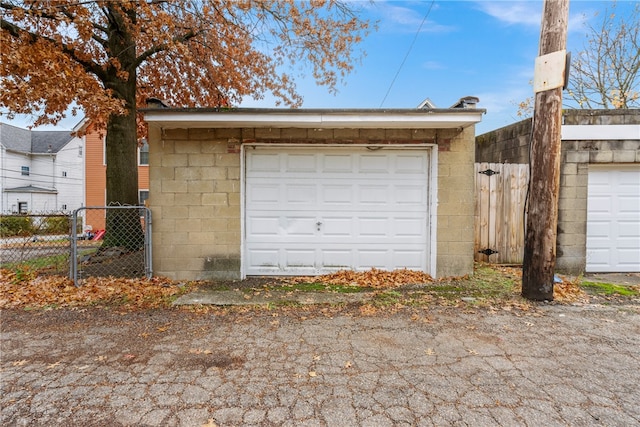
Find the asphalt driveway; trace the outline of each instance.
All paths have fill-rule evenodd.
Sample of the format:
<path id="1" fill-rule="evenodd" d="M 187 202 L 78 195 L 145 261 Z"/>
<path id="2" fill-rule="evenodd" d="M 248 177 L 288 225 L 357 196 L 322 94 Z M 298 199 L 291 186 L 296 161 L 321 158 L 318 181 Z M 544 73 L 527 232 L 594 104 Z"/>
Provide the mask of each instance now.
<path id="1" fill-rule="evenodd" d="M 393 426 L 397 425 L 550 426 L 640 426 L 640 308 L 636 305 L 595 305 L 567 306 L 551 304 L 527 311 L 449 308 L 403 309 L 395 313 L 332 312 L 326 309 L 281 311 L 236 309 L 226 314 L 198 314 L 178 309 L 121 313 L 104 309 L 57 310 L 32 312 L 11 310 L 2 311 L 0 391 L 0 425 L 33 426 L 233 426 L 246 425 Z"/>

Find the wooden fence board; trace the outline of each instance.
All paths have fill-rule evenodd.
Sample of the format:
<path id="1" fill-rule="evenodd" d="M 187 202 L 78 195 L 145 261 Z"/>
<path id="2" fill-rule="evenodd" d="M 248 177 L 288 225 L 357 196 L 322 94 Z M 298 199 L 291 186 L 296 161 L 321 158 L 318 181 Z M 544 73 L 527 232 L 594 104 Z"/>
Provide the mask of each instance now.
<path id="1" fill-rule="evenodd" d="M 475 260 L 496 263 L 518 264 L 522 262 L 524 243 L 524 208 L 528 184 L 529 167 L 525 164 L 475 163 L 476 202 L 475 223 L 474 229 L 475 233 L 474 247 L 475 251 Z M 491 249 L 498 252 L 490 255 L 486 255 L 479 252 L 486 249 Z M 480 173 L 489 169 L 498 172 L 490 176 Z"/>

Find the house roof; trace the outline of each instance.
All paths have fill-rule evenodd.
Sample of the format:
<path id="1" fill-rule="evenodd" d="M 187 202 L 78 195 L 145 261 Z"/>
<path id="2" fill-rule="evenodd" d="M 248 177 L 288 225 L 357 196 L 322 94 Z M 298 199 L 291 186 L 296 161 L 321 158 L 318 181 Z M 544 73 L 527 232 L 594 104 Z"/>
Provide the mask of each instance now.
<path id="1" fill-rule="evenodd" d="M 244 127 L 283 128 L 324 128 L 328 129 L 345 128 L 414 129 L 463 128 L 480 122 L 485 109 L 466 108 L 439 108 L 404 109 L 217 109 L 201 108 L 197 109 L 165 108 L 160 109 L 154 108 L 143 109 L 145 120 L 151 127 L 174 128 L 240 128 Z"/>
<path id="2" fill-rule="evenodd" d="M 25 153 L 40 154 L 56 153 L 62 149 L 65 145 L 73 139 L 73 135 L 68 131 L 39 131 L 24 129 L 6 124 L 0 122 L 0 142 L 6 149 Z"/>
<path id="3" fill-rule="evenodd" d="M 56 194 L 58 191 L 54 189 L 49 189 L 35 186 L 31 185 L 26 185 L 28 186 L 24 186 L 4 189 L 5 192 L 22 193 L 47 193 Z"/>

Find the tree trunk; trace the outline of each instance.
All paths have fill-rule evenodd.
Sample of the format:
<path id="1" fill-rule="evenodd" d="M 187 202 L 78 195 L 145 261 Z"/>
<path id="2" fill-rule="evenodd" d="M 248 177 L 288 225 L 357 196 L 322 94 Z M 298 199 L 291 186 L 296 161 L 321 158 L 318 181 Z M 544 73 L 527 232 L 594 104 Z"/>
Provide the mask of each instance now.
<path id="1" fill-rule="evenodd" d="M 128 205 L 135 206 L 139 205 L 138 190 L 137 142 L 135 113 L 131 112 L 126 116 L 112 116 L 107 124 L 106 145 L 107 171 L 106 176 L 107 198 L 107 205 Z M 138 209 L 107 209 L 106 232 L 103 245 L 107 247 L 116 246 L 124 247 L 131 251 L 139 250 L 143 245 L 144 239 L 140 219 L 140 213 Z"/>
<path id="2" fill-rule="evenodd" d="M 523 267 L 522 296 L 534 300 L 553 300 L 554 271 L 555 267 L 561 149 L 562 87 L 536 93 L 530 157 L 531 174 L 529 186 Z M 545 0 L 540 45 L 540 56 L 566 49 L 569 0 Z"/>
<path id="3" fill-rule="evenodd" d="M 114 95 L 125 102 L 126 115 L 111 115 L 107 121 L 106 138 L 106 197 L 107 205 L 126 205 L 135 206 L 139 205 L 138 187 L 136 104 L 136 50 L 135 41 L 128 29 L 123 14 L 127 14 L 129 20 L 135 20 L 135 9 L 121 9 L 118 4 L 104 6 L 109 18 L 109 50 L 111 58 L 117 58 L 121 66 L 110 65 L 106 72 L 105 86 L 112 90 Z M 143 246 L 144 238 L 141 226 L 139 209 L 108 209 L 104 242 L 104 246 L 121 246 L 131 250 L 139 250 Z"/>

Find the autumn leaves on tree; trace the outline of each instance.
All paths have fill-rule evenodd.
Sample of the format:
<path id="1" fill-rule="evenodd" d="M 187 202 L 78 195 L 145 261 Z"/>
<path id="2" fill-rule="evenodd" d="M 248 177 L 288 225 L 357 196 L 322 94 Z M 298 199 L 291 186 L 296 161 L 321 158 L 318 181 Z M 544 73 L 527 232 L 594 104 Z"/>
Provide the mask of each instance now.
<path id="1" fill-rule="evenodd" d="M 71 107 L 72 115 L 81 110 L 94 126 L 106 130 L 107 204 L 138 205 L 136 150 L 141 131 L 136 109 L 149 97 L 166 98 L 174 107 L 213 107 L 237 105 L 246 95 L 259 98 L 270 92 L 280 102 L 290 106 L 301 105 L 302 99 L 295 89 L 294 76 L 281 70 L 306 69 L 318 83 L 333 91 L 359 54 L 353 50 L 367 30 L 368 23 L 359 20 L 355 11 L 341 2 L 320 0 L 308 2 L 289 0 L 232 1 L 198 0 L 137 0 L 109 1 L 3 0 L 0 4 L 1 17 L 0 48 L 1 106 L 12 114 L 26 113 L 38 117 L 34 124 L 57 123 Z"/>

